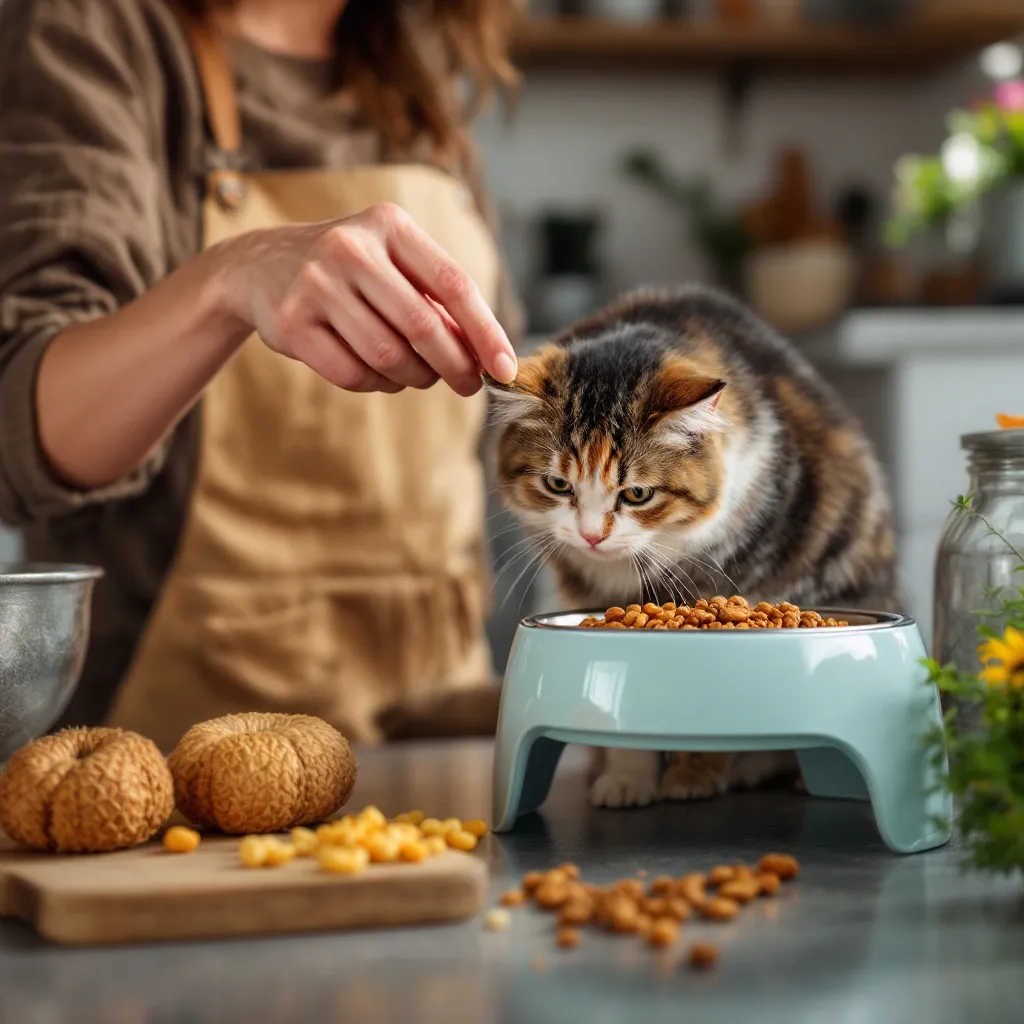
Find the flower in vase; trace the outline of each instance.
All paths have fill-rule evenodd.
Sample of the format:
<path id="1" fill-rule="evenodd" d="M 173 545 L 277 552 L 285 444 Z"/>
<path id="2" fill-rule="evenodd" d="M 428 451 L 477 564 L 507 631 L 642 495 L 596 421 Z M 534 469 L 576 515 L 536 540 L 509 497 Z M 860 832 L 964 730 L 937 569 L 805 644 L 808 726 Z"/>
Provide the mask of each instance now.
<path id="1" fill-rule="evenodd" d="M 986 666 L 979 674 L 980 678 L 990 686 L 1024 688 L 1024 634 L 1012 627 L 1007 627 L 1002 638 L 993 637 L 981 644 L 978 649 L 979 655 Z"/>
<path id="2" fill-rule="evenodd" d="M 995 89 L 993 96 L 995 104 L 1004 111 L 1024 111 L 1024 79 L 1014 79 L 1000 83 Z"/>

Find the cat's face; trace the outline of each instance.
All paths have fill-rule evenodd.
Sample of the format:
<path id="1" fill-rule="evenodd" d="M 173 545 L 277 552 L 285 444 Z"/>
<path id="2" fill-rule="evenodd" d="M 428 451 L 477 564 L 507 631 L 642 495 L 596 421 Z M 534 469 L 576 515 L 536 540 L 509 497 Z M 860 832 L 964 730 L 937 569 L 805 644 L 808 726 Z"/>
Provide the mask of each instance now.
<path id="1" fill-rule="evenodd" d="M 724 469 L 722 431 L 725 421 L 720 401 L 725 381 L 701 373 L 691 362 L 659 346 L 645 347 L 611 339 L 548 347 L 522 360 L 516 382 L 507 386 L 490 385 L 501 430 L 498 454 L 498 477 L 503 500 L 532 531 L 593 562 L 619 560 L 647 550 L 655 558 L 660 540 L 696 531 L 716 514 L 722 492 Z"/>

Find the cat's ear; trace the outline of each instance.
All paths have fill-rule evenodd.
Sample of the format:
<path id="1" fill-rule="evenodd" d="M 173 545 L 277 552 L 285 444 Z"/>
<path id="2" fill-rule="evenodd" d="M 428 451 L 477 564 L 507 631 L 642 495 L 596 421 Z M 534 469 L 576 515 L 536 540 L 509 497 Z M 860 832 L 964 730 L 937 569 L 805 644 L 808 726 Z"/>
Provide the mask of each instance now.
<path id="1" fill-rule="evenodd" d="M 547 402 L 553 375 L 566 356 L 565 351 L 554 346 L 546 347 L 520 360 L 516 377 L 512 382 L 506 384 L 498 382 L 485 372 L 482 376 L 484 386 L 491 399 L 493 420 L 501 425 L 517 421 L 535 414 L 541 410 Z"/>
<path id="2" fill-rule="evenodd" d="M 724 380 L 699 374 L 682 362 L 671 362 L 662 368 L 651 399 L 648 423 L 677 435 L 683 439 L 724 429 L 727 423 L 720 410 L 720 401 L 726 384 Z"/>

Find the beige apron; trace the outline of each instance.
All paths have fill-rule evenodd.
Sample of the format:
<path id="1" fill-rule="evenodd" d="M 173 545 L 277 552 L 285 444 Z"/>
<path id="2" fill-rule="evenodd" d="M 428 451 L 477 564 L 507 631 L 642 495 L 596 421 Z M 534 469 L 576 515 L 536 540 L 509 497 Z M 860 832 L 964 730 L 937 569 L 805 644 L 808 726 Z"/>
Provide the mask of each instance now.
<path id="1" fill-rule="evenodd" d="M 304 365 L 275 354 L 253 335 L 204 392 L 198 474 L 179 550 L 111 714 L 111 723 L 139 731 L 169 750 L 191 724 L 216 715 L 255 709 L 310 713 L 327 719 L 357 742 L 379 740 L 374 718 L 385 706 L 435 689 L 473 686 L 492 676 L 484 633 L 486 574 L 483 558 L 483 480 L 477 450 L 484 411 L 483 395 L 467 401 L 443 386 L 393 395 L 343 393 Z M 462 183 L 426 166 L 379 166 L 349 170 L 242 174 L 213 171 L 204 205 L 205 246 L 252 229 L 350 216 L 382 200 L 399 204 L 474 278 L 489 304 L 495 301 L 499 270 L 496 243 Z M 234 86 L 218 41 L 202 25 L 188 25 L 215 143 L 227 154 L 238 153 L 241 138 Z"/>

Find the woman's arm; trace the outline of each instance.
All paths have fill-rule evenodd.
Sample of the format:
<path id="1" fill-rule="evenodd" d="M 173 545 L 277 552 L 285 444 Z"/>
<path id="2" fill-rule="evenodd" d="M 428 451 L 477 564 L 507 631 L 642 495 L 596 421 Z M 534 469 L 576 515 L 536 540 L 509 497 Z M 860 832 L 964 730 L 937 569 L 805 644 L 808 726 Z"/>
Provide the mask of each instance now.
<path id="1" fill-rule="evenodd" d="M 302 361 L 330 382 L 345 390 L 398 392 L 405 387 L 428 388 L 440 379 L 466 397 L 479 390 L 481 368 L 502 380 L 511 380 L 517 372 L 513 348 L 473 282 L 401 209 L 384 203 L 345 220 L 254 232 L 224 243 L 191 260 L 132 303 L 109 316 L 68 327 L 52 340 L 41 359 L 35 401 L 39 441 L 50 464 L 63 480 L 78 488 L 98 488 L 124 477 L 142 464 L 253 329 L 278 353 Z"/>
<path id="2" fill-rule="evenodd" d="M 35 400 L 39 442 L 51 467 L 64 482 L 80 489 L 98 488 L 126 476 L 138 468 L 178 422 L 249 332 L 226 311 L 216 273 L 210 274 L 216 257 L 211 252 L 187 263 L 140 298 L 111 315 L 69 326 L 49 343 L 40 363 Z"/>
<path id="3" fill-rule="evenodd" d="M 159 444 L 252 329 L 280 354 L 301 360 L 341 388 L 358 391 L 429 387 L 440 378 L 462 395 L 478 391 L 481 367 L 502 380 L 515 375 L 515 357 L 508 340 L 474 284 L 402 211 L 385 204 L 343 221 L 250 233 L 193 258 L 168 275 L 169 266 L 183 258 L 180 196 L 190 143 L 178 121 L 166 125 L 168 90 L 180 92 L 188 108 L 192 63 L 166 6 L 156 0 L 0 0 L 0 371 L 0 519 L 17 524 L 63 514 L 89 504 L 139 494 L 159 467 L 166 446 Z"/>

